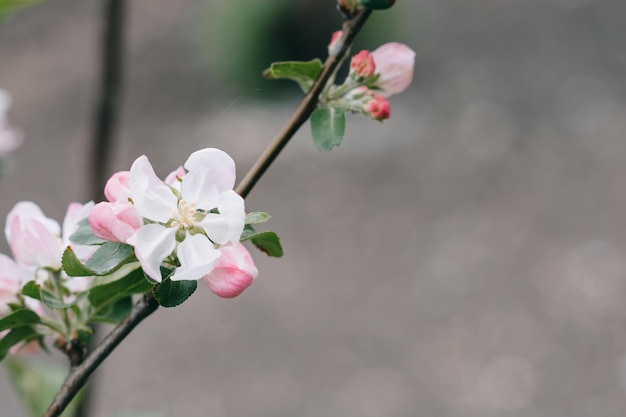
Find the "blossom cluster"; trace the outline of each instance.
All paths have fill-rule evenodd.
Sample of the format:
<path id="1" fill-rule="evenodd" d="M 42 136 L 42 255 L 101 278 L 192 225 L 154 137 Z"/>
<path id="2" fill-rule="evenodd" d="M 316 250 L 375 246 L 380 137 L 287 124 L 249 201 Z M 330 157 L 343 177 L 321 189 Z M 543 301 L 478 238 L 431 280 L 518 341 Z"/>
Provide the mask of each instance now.
<path id="1" fill-rule="evenodd" d="M 326 95 L 327 104 L 354 112 L 358 112 L 380 121 L 388 119 L 391 113 L 390 105 L 387 98 L 403 91 L 412 83 L 415 59 L 415 52 L 405 44 L 393 42 L 383 45 L 371 52 L 367 50 L 360 51 L 351 58 L 349 74 L 342 85 L 332 86 Z M 329 55 L 337 52 L 342 35 L 342 31 L 336 31 L 332 36 L 328 47 Z"/>
<path id="2" fill-rule="evenodd" d="M 207 148 L 195 152 L 163 181 L 159 179 L 146 156 L 138 157 L 129 170 L 115 173 L 108 181 L 104 190 L 107 202 L 70 203 L 62 225 L 45 215 L 39 206 L 30 201 L 18 202 L 7 215 L 5 233 L 13 258 L 0 253 L 0 330 L 11 329 L 0 333 L 0 360 L 3 355 L 3 345 L 11 344 L 13 351 L 36 351 L 46 335 L 55 335 L 63 340 L 73 339 L 80 330 L 89 333 L 90 323 L 112 317 L 115 302 L 131 295 L 156 289 L 163 282 L 193 281 L 203 279 L 210 290 L 221 297 L 230 298 L 241 294 L 259 274 L 249 251 L 240 243 L 245 228 L 248 239 L 257 235 L 248 223 L 243 200 L 233 189 L 235 178 L 235 163 L 229 155 L 219 149 Z M 264 213 L 255 213 L 257 218 L 249 222 L 261 222 L 270 217 Z M 118 281 L 131 283 L 130 288 L 115 286 Z"/>

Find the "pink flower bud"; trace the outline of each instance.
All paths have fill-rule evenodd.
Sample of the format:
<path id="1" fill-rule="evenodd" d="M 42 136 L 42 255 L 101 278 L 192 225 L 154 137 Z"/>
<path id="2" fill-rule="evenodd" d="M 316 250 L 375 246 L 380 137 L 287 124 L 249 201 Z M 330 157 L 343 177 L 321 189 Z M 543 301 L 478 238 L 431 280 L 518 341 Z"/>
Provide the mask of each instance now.
<path id="1" fill-rule="evenodd" d="M 380 94 L 385 97 L 402 92 L 412 83 L 415 58 L 415 52 L 406 45 L 399 43 L 388 43 L 381 46 L 371 53 L 373 57 L 379 77 L 375 85 L 381 89 Z"/>
<path id="2" fill-rule="evenodd" d="M 353 56 L 350 65 L 350 72 L 353 77 L 358 78 L 364 78 L 366 79 L 372 77 L 375 73 L 376 67 L 373 56 L 370 52 L 366 50 L 362 50 L 357 54 Z"/>
<path id="3" fill-rule="evenodd" d="M 104 192 L 105 196 L 109 202 L 115 202 L 120 201 L 127 202 L 130 197 L 130 187 L 129 183 L 130 175 L 129 171 L 121 171 L 112 175 L 105 185 Z"/>
<path id="4" fill-rule="evenodd" d="M 375 95 L 364 107 L 364 111 L 371 117 L 376 120 L 382 121 L 390 118 L 390 106 L 388 100 L 381 96 Z"/>
<path id="5" fill-rule="evenodd" d="M 61 240 L 59 224 L 54 220 L 46 217 L 38 206 L 32 202 L 18 202 L 7 216 L 5 228 L 5 235 L 13 253 L 15 259 L 19 264 L 30 267 L 49 267 L 55 269 L 61 269 L 61 258 L 64 248 Z"/>
<path id="6" fill-rule="evenodd" d="M 101 202 L 95 205 L 89 214 L 89 223 L 96 236 L 107 241 L 126 243 L 126 240 L 137 230 L 143 226 L 143 219 L 132 204 L 128 202 L 116 201 L 118 202 Z"/>
<path id="7" fill-rule="evenodd" d="M 234 245 L 221 246 L 218 250 L 222 253 L 217 261 L 214 268 L 204 279 L 210 290 L 220 297 L 229 298 L 235 297 L 242 293 L 253 281 L 258 276 L 258 271 L 250 254 L 243 244 L 239 242 Z"/>
<path id="8" fill-rule="evenodd" d="M 329 55 L 333 55 L 337 53 L 340 47 L 340 42 L 339 42 L 343 33 L 340 29 L 332 34 L 330 42 L 328 46 L 328 53 Z"/>

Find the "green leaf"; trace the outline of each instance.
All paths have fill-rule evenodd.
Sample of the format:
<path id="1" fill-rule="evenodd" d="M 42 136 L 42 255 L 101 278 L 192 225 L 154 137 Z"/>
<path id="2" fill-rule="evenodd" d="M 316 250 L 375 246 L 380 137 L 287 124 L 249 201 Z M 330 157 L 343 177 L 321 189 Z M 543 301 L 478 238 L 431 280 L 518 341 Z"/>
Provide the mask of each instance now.
<path id="1" fill-rule="evenodd" d="M 91 304 L 98 310 L 104 310 L 114 303 L 121 299 L 133 294 L 142 294 L 146 293 L 152 289 L 153 285 L 146 280 L 142 269 L 138 267 L 138 264 L 130 264 L 129 266 L 119 270 L 127 273 L 120 278 L 110 281 L 110 277 L 96 277 L 88 293 L 88 298 Z M 128 268 L 136 268 L 128 272 Z"/>
<path id="2" fill-rule="evenodd" d="M 251 225 L 247 224 L 244 227 L 242 234 L 240 238 L 240 242 L 251 239 L 251 238 L 258 233 L 256 231 Z"/>
<path id="3" fill-rule="evenodd" d="M 312 113 L 311 118 L 311 130 L 315 146 L 320 150 L 331 150 L 334 146 L 338 146 L 342 143 L 345 131 L 345 110 L 336 108 L 319 108 Z"/>
<path id="4" fill-rule="evenodd" d="M 107 241 L 97 237 L 94 233 L 89 223 L 88 217 L 78 222 L 78 228 L 69 238 L 70 242 L 77 245 L 99 245 L 107 242 Z"/>
<path id="5" fill-rule="evenodd" d="M 9 377 L 21 402 L 25 405 L 28 411 L 28 415 L 32 417 L 39 417 L 44 414 L 59 388 L 61 387 L 67 373 L 67 369 L 63 366 L 52 362 L 36 361 L 25 361 L 12 357 L 6 362 Z M 66 408 L 61 417 L 70 417 L 75 414 L 78 406 L 82 402 L 83 396 L 83 391 L 82 389 Z"/>
<path id="6" fill-rule="evenodd" d="M 281 244 L 280 239 L 276 233 L 272 231 L 266 231 L 258 233 L 251 238 L 252 243 L 260 250 L 265 253 L 269 256 L 276 257 L 283 257 L 283 249 Z"/>
<path id="7" fill-rule="evenodd" d="M 323 67 L 322 61 L 318 59 L 305 62 L 295 61 L 280 62 L 272 63 L 270 67 L 263 72 L 263 76 L 267 79 L 289 79 L 295 81 L 306 94 L 309 91 L 317 78 L 322 71 Z"/>
<path id="8" fill-rule="evenodd" d="M 118 324 L 122 320 L 129 314 L 132 309 L 133 305 L 132 298 L 131 296 L 127 296 L 118 300 L 111 305 L 109 309 L 91 318 L 91 322 L 103 322 L 113 324 Z"/>
<path id="9" fill-rule="evenodd" d="M 87 292 L 83 292 L 79 293 L 69 302 L 65 302 L 59 299 L 52 293 L 45 289 L 41 289 L 41 302 L 49 308 L 58 310 L 70 308 L 82 300 L 87 296 Z"/>
<path id="10" fill-rule="evenodd" d="M 245 224 L 257 224 L 267 222 L 271 217 L 268 213 L 262 212 L 251 212 L 246 215 L 245 220 Z"/>
<path id="11" fill-rule="evenodd" d="M 180 305 L 190 297 L 195 291 L 197 287 L 197 281 L 193 280 L 171 281 L 169 272 L 166 279 L 165 277 L 162 282 L 154 289 L 154 296 L 162 307 L 174 307 Z"/>
<path id="12" fill-rule="evenodd" d="M 132 246 L 120 243 L 106 242 L 90 257 L 85 264 L 80 261 L 70 246 L 67 247 L 62 256 L 62 267 L 68 276 L 102 276 L 111 274 L 126 264 L 134 260 L 134 250 Z"/>
<path id="13" fill-rule="evenodd" d="M 22 309 L 9 314 L 1 318 L 0 319 L 0 331 L 8 329 L 36 324 L 40 323 L 40 319 L 37 314 L 30 310 Z"/>
<path id="14" fill-rule="evenodd" d="M 23 326 L 14 328 L 0 339 L 0 361 L 4 359 L 9 352 L 10 348 L 22 341 L 32 340 L 38 336 L 38 335 L 32 327 L 28 326 Z"/>
<path id="15" fill-rule="evenodd" d="M 28 282 L 22 287 L 22 294 L 31 298 L 41 301 L 41 288 L 39 284 L 38 284 L 33 280 Z"/>

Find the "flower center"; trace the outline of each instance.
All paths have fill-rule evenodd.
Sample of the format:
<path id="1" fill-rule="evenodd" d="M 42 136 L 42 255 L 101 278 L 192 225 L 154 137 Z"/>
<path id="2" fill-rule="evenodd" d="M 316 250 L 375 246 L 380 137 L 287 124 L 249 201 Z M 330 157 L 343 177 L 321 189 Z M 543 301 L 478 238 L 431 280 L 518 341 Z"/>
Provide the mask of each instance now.
<path id="1" fill-rule="evenodd" d="M 179 200 L 177 210 L 173 210 L 171 215 L 172 223 L 171 222 L 172 227 L 177 227 L 185 229 L 189 229 L 193 227 L 196 220 L 196 216 L 197 212 L 195 203 L 188 203 L 183 200 Z"/>

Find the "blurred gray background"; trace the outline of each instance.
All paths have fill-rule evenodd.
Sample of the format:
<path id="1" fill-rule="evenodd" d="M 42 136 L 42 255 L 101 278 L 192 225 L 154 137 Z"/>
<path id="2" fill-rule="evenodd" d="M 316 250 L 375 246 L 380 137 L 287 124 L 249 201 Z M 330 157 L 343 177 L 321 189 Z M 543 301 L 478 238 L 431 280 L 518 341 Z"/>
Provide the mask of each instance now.
<path id="1" fill-rule="evenodd" d="M 626 413 L 626 2 L 622 0 L 423 0 L 398 2 L 393 10 L 379 13 L 366 28 L 359 47 L 371 49 L 391 40 L 404 41 L 417 51 L 415 81 L 407 92 L 391 99 L 392 119 L 382 124 L 351 116 L 344 145 L 328 154 L 315 151 L 306 125 L 246 201 L 248 211 L 266 211 L 275 216 L 267 226 L 281 234 L 286 256 L 278 261 L 254 252 L 260 278 L 239 298 L 223 301 L 203 287 L 181 308 L 160 310 L 142 324 L 99 369 L 93 417 L 105 417 L 128 410 L 148 410 L 166 417 L 252 416 L 353 417 L 408 416 L 443 417 L 622 417 Z M 323 54 L 330 34 L 340 24 L 333 0 L 279 1 L 134 0 L 130 4 L 124 103 L 113 171 L 127 169 L 136 157 L 145 152 L 163 176 L 201 147 L 220 147 L 236 159 L 240 179 L 295 107 L 298 96 L 294 89 L 279 90 L 258 76 L 272 59 L 309 58 Z M 0 212 L 3 216 L 20 200 L 34 200 L 51 216 L 61 220 L 68 202 L 85 200 L 85 162 L 96 90 L 100 0 L 51 0 L 23 11 L 0 29 L 0 86 L 14 94 L 11 122 L 25 130 L 26 142 L 14 155 L 11 172 L 0 180 Z M 0 374 L 1 416 L 24 417 L 3 370 Z"/>

